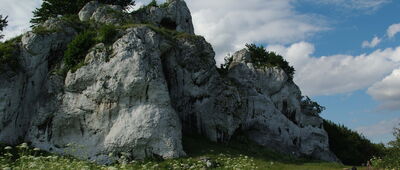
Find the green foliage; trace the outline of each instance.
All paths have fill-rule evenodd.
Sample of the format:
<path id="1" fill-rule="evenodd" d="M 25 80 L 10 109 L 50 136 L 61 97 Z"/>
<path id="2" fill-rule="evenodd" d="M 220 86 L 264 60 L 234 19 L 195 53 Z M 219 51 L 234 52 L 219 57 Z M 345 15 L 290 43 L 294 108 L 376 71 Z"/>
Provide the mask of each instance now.
<path id="1" fill-rule="evenodd" d="M 156 0 L 152 0 L 147 6 L 148 7 L 158 7 L 157 1 Z"/>
<path id="2" fill-rule="evenodd" d="M 220 65 L 220 68 L 217 68 L 217 70 L 220 74 L 224 75 L 227 74 L 229 67 L 233 61 L 233 56 L 229 54 L 224 58 L 224 63 Z"/>
<path id="3" fill-rule="evenodd" d="M 160 8 L 164 8 L 168 7 L 170 3 L 169 2 L 165 2 L 165 3 L 159 5 Z"/>
<path id="4" fill-rule="evenodd" d="M 395 128 L 394 131 L 395 140 L 388 143 L 390 145 L 389 146 L 386 150 L 384 155 L 381 157 L 375 157 L 372 159 L 371 160 L 372 165 L 377 168 L 388 169 L 400 169 L 400 128 Z"/>
<path id="5" fill-rule="evenodd" d="M 306 113 L 316 116 L 320 114 L 320 113 L 326 109 L 325 107 L 320 105 L 316 102 L 311 100 L 308 96 L 302 96 L 301 105 L 302 110 L 306 110 L 307 111 Z"/>
<path id="6" fill-rule="evenodd" d="M 16 57 L 18 50 L 18 44 L 21 40 L 21 36 L 18 36 L 18 37 L 11 39 L 3 43 L 4 42 L 0 42 L 0 74 L 3 70 L 4 72 L 4 68 L 6 65 L 13 70 L 17 69 L 19 66 L 18 61 Z"/>
<path id="7" fill-rule="evenodd" d="M 85 65 L 84 60 L 90 48 L 97 43 L 101 43 L 108 44 L 113 43 L 118 32 L 116 27 L 112 25 L 103 25 L 98 30 L 90 29 L 92 30 L 87 30 L 79 34 L 68 44 L 67 49 L 64 54 L 65 69 L 58 74 L 64 75 L 69 69 L 74 72 L 81 67 Z"/>
<path id="8" fill-rule="evenodd" d="M 106 44 L 110 44 L 110 43 L 114 42 L 114 40 L 118 32 L 115 26 L 111 25 L 104 25 L 99 29 L 97 37 L 97 41 L 102 42 Z"/>
<path id="9" fill-rule="evenodd" d="M 64 61 L 66 66 L 66 70 L 70 70 L 71 68 L 72 72 L 74 72 L 81 66 L 84 59 L 88 51 L 95 43 L 95 39 L 96 33 L 93 31 L 86 31 L 76 36 L 68 45 L 67 49 L 64 54 Z"/>
<path id="10" fill-rule="evenodd" d="M 394 130 L 393 134 L 395 138 L 395 140 L 388 143 L 392 148 L 400 148 L 400 127 L 398 128 L 394 128 Z"/>
<path id="11" fill-rule="evenodd" d="M 330 121 L 324 120 L 324 128 L 327 132 L 329 137 L 329 141 L 330 149 L 344 164 L 349 165 L 360 165 L 365 164 L 369 160 L 375 156 L 380 156 L 384 154 L 385 149 L 383 144 L 375 144 L 370 141 L 363 136 L 354 131 L 353 131 L 342 125 L 338 125 Z"/>
<path id="12" fill-rule="evenodd" d="M 35 9 L 33 12 L 34 16 L 31 20 L 32 25 L 37 25 L 40 23 L 42 23 L 48 19 L 52 17 L 56 17 L 60 15 L 66 15 L 77 14 L 83 6 L 87 3 L 91 1 L 92 0 L 44 0 L 40 8 Z M 132 7 L 134 5 L 134 1 L 130 0 L 97 0 L 101 3 L 106 4 L 120 5 L 126 8 Z"/>
<path id="13" fill-rule="evenodd" d="M 0 32 L 2 32 L 4 28 L 8 25 L 8 21 L 7 20 L 8 16 L 7 15 L 4 19 L 2 15 L 0 15 Z M 4 36 L 5 35 L 0 34 L 0 38 L 1 40 Z"/>
<path id="14" fill-rule="evenodd" d="M 148 159 L 141 161 L 129 161 L 124 157 L 125 153 L 122 153 L 118 160 L 118 163 L 110 165 L 98 165 L 92 162 L 86 161 L 82 161 L 69 157 L 55 155 L 46 153 L 37 148 L 31 148 L 25 143 L 15 147 L 0 145 L 0 169 L 77 169 L 100 170 L 121 169 L 125 170 L 136 169 L 140 170 L 181 169 L 192 169 L 196 170 L 205 169 L 257 169 L 262 170 L 267 169 L 310 170 L 331 169 L 340 170 L 347 167 L 339 164 L 316 161 L 304 159 L 300 159 L 276 153 L 252 143 L 233 141 L 227 144 L 218 144 L 207 140 L 202 137 L 190 136 L 183 137 L 183 146 L 185 151 L 188 155 L 188 157 L 166 160 Z M 207 162 L 212 163 L 211 167 L 207 167 Z M 70 153 L 75 150 L 72 149 L 66 153 Z M 111 152 L 108 156 L 114 156 Z"/>
<path id="15" fill-rule="evenodd" d="M 56 32 L 59 30 L 54 30 L 48 29 L 42 26 L 36 26 L 38 27 L 34 27 L 32 31 L 37 34 L 42 35 L 50 34 L 51 33 Z"/>
<path id="16" fill-rule="evenodd" d="M 292 66 L 290 66 L 288 62 L 281 56 L 273 52 L 269 52 L 262 46 L 257 46 L 254 44 L 246 44 L 247 49 L 248 49 L 251 54 L 251 60 L 253 64 L 254 64 L 256 68 L 270 67 L 277 66 L 284 70 L 285 72 L 288 76 L 289 80 L 292 80 L 295 70 Z"/>

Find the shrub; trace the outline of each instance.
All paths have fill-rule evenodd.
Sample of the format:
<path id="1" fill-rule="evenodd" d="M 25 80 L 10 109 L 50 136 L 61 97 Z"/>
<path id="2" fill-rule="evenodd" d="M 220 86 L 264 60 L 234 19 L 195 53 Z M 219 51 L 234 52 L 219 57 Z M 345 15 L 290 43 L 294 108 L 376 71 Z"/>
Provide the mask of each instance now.
<path id="1" fill-rule="evenodd" d="M 281 56 L 273 52 L 269 52 L 262 46 L 257 46 L 254 44 L 246 44 L 247 49 L 248 49 L 251 54 L 251 61 L 255 66 L 257 68 L 270 67 L 277 66 L 284 70 L 285 72 L 288 76 L 289 80 L 293 80 L 293 77 L 295 70 L 292 66 L 290 66 L 288 62 Z"/>
<path id="2" fill-rule="evenodd" d="M 117 31 L 116 27 L 112 25 L 104 25 L 99 29 L 97 37 L 97 41 L 102 42 L 106 44 L 108 44 L 112 43 L 114 39 L 118 32 Z"/>
<path id="3" fill-rule="evenodd" d="M 64 54 L 64 61 L 66 66 L 66 70 L 70 70 L 71 69 L 73 73 L 74 72 L 81 66 L 84 59 L 88 50 L 95 44 L 95 39 L 94 39 L 96 35 L 95 32 L 91 31 L 86 31 L 80 34 L 79 34 L 68 44 L 67 49 Z"/>
<path id="4" fill-rule="evenodd" d="M 319 115 L 322 111 L 326 109 L 325 107 L 320 105 L 316 102 L 311 100 L 308 96 L 302 96 L 301 105 L 302 110 L 307 110 L 307 113 L 315 116 Z"/>
<path id="5" fill-rule="evenodd" d="M 385 154 L 380 158 L 379 157 L 375 157 L 372 159 L 371 160 L 372 165 L 377 168 L 388 169 L 400 169 L 400 128 L 395 128 L 394 131 L 395 140 L 388 143 L 389 147 L 385 150 Z"/>
<path id="6" fill-rule="evenodd" d="M 58 31 L 59 30 L 48 29 L 43 26 L 38 26 L 34 28 L 33 27 L 32 31 L 37 34 L 42 35 L 50 34 Z"/>
<path id="7" fill-rule="evenodd" d="M 358 166 L 363 164 L 375 156 L 378 157 L 384 154 L 385 148 L 383 144 L 375 144 L 370 141 L 363 136 L 356 132 L 351 130 L 346 127 L 342 125 L 338 125 L 328 120 L 324 120 L 324 128 L 327 132 L 329 137 L 329 144 L 330 149 L 344 164 L 349 165 L 354 165 Z"/>
<path id="8" fill-rule="evenodd" d="M 21 41 L 21 36 L 18 36 L 18 37 L 11 39 L 3 43 L 0 43 L 0 74 L 3 70 L 5 65 L 7 65 L 12 69 L 14 70 L 18 68 L 19 66 L 17 58 L 15 56 L 17 55 L 18 43 L 19 42 Z"/>
<path id="9" fill-rule="evenodd" d="M 217 68 L 217 70 L 219 73 L 224 75 L 227 74 L 229 67 L 233 61 L 233 56 L 229 54 L 224 58 L 224 63 L 220 65 L 220 68 Z"/>
<path id="10" fill-rule="evenodd" d="M 156 0 L 152 0 L 147 6 L 148 7 L 158 7 L 157 1 Z"/>

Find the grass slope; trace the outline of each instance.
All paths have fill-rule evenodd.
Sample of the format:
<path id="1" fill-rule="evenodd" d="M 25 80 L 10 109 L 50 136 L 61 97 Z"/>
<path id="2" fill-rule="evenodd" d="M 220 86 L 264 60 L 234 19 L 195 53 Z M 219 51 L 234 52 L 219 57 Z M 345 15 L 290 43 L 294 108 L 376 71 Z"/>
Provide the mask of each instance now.
<path id="1" fill-rule="evenodd" d="M 122 156 L 118 163 L 113 165 L 98 165 L 91 162 L 78 160 L 68 157 L 62 156 L 58 156 L 42 152 L 37 149 L 29 149 L 26 144 L 22 144 L 17 147 L 11 147 L 1 146 L 0 151 L 0 169 L 8 170 L 9 169 L 87 169 L 102 169 L 106 170 L 123 169 L 213 169 L 238 169 L 242 170 L 259 169 L 288 169 L 303 170 L 338 169 L 351 168 L 339 164 L 316 161 L 305 159 L 299 159 L 277 153 L 247 142 L 240 142 L 234 141 L 227 144 L 217 144 L 200 137 L 186 137 L 183 142 L 184 148 L 188 155 L 187 157 L 183 158 L 168 160 L 157 160 L 133 161 L 129 162 Z"/>

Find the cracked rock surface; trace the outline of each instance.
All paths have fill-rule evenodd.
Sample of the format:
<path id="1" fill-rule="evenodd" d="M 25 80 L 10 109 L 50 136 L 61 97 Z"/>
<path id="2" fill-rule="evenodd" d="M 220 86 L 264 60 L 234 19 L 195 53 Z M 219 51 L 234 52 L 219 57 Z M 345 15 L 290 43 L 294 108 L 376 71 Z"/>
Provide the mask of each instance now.
<path id="1" fill-rule="evenodd" d="M 329 150 L 328 137 L 322 126 L 322 119 L 301 104 L 301 90 L 287 76 L 283 70 L 275 67 L 260 69 L 255 68 L 249 59 L 250 54 L 246 49 L 236 52 L 226 74 L 220 74 L 215 65 L 215 54 L 211 45 L 203 38 L 195 35 L 189 10 L 183 0 L 169 0 L 165 6 L 148 8 L 125 18 L 147 23 L 181 32 L 181 36 L 168 37 L 145 25 L 141 25 L 118 30 L 120 37 L 110 45 L 100 43 L 91 48 L 86 55 L 83 66 L 73 72 L 69 71 L 65 77 L 55 74 L 56 68 L 63 66 L 62 57 L 67 45 L 77 33 L 74 28 L 57 19 L 51 19 L 43 25 L 48 28 L 61 28 L 65 30 L 44 34 L 29 32 L 24 34 L 19 45 L 18 61 L 22 67 L 16 71 L 10 70 L 0 73 L 0 138 L 0 142 L 15 144 L 25 141 L 44 150 L 56 153 L 72 155 L 81 159 L 95 160 L 100 163 L 113 163 L 117 157 L 108 157 L 109 153 L 127 153 L 131 159 L 143 159 L 147 157 L 177 158 L 185 155 L 182 145 L 182 135 L 199 134 L 217 142 L 227 142 L 237 135 L 243 135 L 260 145 L 297 156 L 310 156 L 314 158 L 329 161 L 339 161 Z M 96 2 L 89 2 L 78 15 L 82 21 L 93 20 L 98 23 L 121 24 L 120 15 L 107 15 L 107 9 L 122 10 L 119 6 L 102 5 Z M 75 148 L 76 152 L 69 152 Z"/>

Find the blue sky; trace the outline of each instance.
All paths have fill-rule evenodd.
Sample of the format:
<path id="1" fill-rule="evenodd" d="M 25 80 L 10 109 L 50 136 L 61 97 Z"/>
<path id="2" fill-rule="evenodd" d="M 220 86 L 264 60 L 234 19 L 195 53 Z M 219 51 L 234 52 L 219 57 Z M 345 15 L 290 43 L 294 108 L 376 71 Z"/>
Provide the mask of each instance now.
<path id="1" fill-rule="evenodd" d="M 395 48 L 400 45 L 400 36 L 389 38 L 387 36 L 387 29 L 392 25 L 400 22 L 399 12 L 400 6 L 400 1 L 386 1 L 385 3 L 374 8 L 366 8 L 362 9 L 348 8 L 335 4 L 320 4 L 308 2 L 296 4 L 296 8 L 299 12 L 306 13 L 313 13 L 321 16 L 330 21 L 328 23 L 330 29 L 310 38 L 308 42 L 314 44 L 315 48 L 314 56 L 332 56 L 338 54 L 359 55 L 365 53 L 370 53 L 378 49 Z M 342 93 L 327 95 L 317 95 L 312 97 L 322 105 L 326 106 L 327 110 L 323 112 L 322 117 L 343 124 L 352 129 L 360 131 L 375 142 L 383 142 L 385 143 L 393 138 L 391 133 L 392 127 L 400 122 L 400 109 L 388 110 L 380 108 L 379 101 L 374 100 L 372 96 L 367 94 L 368 88 L 360 88 L 356 90 Z M 381 42 L 372 48 L 363 48 L 361 43 L 367 40 L 372 40 L 375 36 L 381 38 Z M 400 106 L 400 101 L 396 103 Z"/>
<path id="2" fill-rule="evenodd" d="M 322 117 L 347 126 L 362 133 L 368 138 L 375 142 L 387 142 L 393 139 L 391 132 L 393 128 L 400 123 L 400 19 L 399 15 L 400 1 L 392 0 L 245 0 L 185 0 L 191 10 L 196 33 L 205 37 L 215 47 L 217 63 L 221 63 L 226 55 L 242 48 L 247 43 L 255 43 L 265 45 L 270 51 L 275 51 L 284 56 L 296 69 L 295 80 L 305 95 L 308 95 L 328 109 L 322 113 Z M 9 15 L 9 26 L 5 31 L 6 39 L 15 36 L 29 29 L 29 20 L 32 16 L 31 11 L 40 5 L 41 0 L 0 0 L 0 14 Z M 151 0 L 137 0 L 137 6 L 147 3 Z"/>

